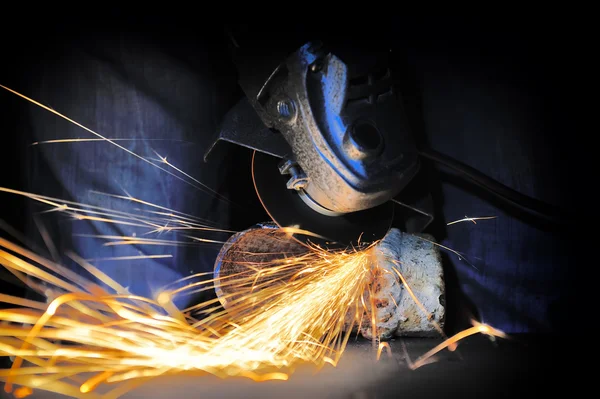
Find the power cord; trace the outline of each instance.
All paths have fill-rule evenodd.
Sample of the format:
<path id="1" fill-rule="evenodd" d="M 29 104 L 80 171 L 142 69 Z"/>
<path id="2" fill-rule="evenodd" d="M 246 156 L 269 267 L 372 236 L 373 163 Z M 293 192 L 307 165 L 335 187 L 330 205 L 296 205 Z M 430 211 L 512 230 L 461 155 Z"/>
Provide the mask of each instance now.
<path id="1" fill-rule="evenodd" d="M 535 214 L 542 217 L 548 221 L 559 224 L 566 224 L 569 219 L 566 215 L 566 212 L 552 205 L 528 196 L 517 191 L 493 179 L 474 168 L 459 161 L 451 157 L 431 149 L 425 149 L 420 151 L 421 156 L 455 171 L 461 175 L 469 179 L 474 183 L 497 197 L 526 212 Z"/>

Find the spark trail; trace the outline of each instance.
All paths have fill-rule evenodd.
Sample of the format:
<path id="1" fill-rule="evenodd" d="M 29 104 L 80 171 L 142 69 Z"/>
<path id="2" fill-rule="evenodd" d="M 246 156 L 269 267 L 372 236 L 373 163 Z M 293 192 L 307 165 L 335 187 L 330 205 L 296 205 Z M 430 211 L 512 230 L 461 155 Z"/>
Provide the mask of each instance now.
<path id="1" fill-rule="evenodd" d="M 57 255 L 50 260 L 39 252 L 0 238 L 0 265 L 21 282 L 47 299 L 39 301 L 0 294 L 0 302 L 15 306 L 0 310 L 0 355 L 15 357 L 11 369 L 0 370 L 0 380 L 5 381 L 5 391 L 24 398 L 35 390 L 44 390 L 81 398 L 95 397 L 116 398 L 154 377 L 181 373 L 210 374 L 222 377 L 244 377 L 259 381 L 274 379 L 286 380 L 299 365 L 309 363 L 319 368 L 328 364 L 336 366 L 345 350 L 353 325 L 348 326 L 347 313 L 357 315 L 351 323 L 362 324 L 362 316 L 370 306 L 370 315 L 375 314 L 373 304 L 364 301 L 370 290 L 369 282 L 379 266 L 373 259 L 374 246 L 340 251 L 328 251 L 309 245 L 305 254 L 280 260 L 216 281 L 203 274 L 187 277 L 164 287 L 155 298 L 137 297 L 92 264 L 100 259 L 83 259 L 72 253 L 65 254 L 80 266 L 80 272 L 74 272 L 60 263 Z M 130 196 L 107 195 L 142 206 L 139 212 L 118 211 L 0 187 L 0 192 L 26 197 L 47 207 L 44 212 L 64 214 L 73 219 L 124 225 L 141 229 L 141 234 L 134 236 L 92 236 L 106 240 L 105 245 L 178 245 L 220 244 L 224 242 L 190 234 L 212 232 L 228 233 L 232 231 L 210 227 L 206 221 Z M 197 188 L 207 188 L 159 155 L 159 161 L 176 172 L 172 172 L 48 107 L 0 84 L 4 89 L 72 123 L 166 173 Z M 213 290 L 216 285 L 235 287 L 235 297 L 227 298 L 227 311 L 221 307 L 218 299 L 210 299 L 180 311 L 174 304 L 176 298 L 197 292 Z M 445 345 L 434 348 L 431 353 L 453 345 L 460 339 L 477 332 L 495 335 L 496 330 L 481 326 L 445 341 Z M 152 254 L 99 260 L 130 261 L 148 259 Z M 166 232 L 180 236 L 177 240 L 147 237 Z M 378 359 L 384 349 L 389 355 L 389 345 L 381 343 L 375 346 Z M 285 232 L 290 235 L 311 233 L 287 228 Z M 373 336 L 377 338 L 376 323 L 372 319 Z M 270 276 L 269 284 L 259 282 Z"/>

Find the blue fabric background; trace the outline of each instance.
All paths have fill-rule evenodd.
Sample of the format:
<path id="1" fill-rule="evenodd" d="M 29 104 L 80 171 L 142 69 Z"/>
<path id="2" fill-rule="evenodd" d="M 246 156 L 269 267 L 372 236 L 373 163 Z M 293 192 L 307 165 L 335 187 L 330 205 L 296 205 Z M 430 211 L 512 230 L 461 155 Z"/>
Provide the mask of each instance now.
<path id="1" fill-rule="evenodd" d="M 181 32 L 157 33 L 158 42 L 130 32 L 117 35 L 95 35 L 74 40 L 76 47 L 38 42 L 40 62 L 26 65 L 30 73 L 25 84 L 14 75 L 1 77 L 3 83 L 30 96 L 110 138 L 170 139 L 182 141 L 140 141 L 121 144 L 145 157 L 155 157 L 154 150 L 213 189 L 229 195 L 249 211 L 232 210 L 231 206 L 195 189 L 106 143 L 50 144 L 25 148 L 23 159 L 31 191 L 51 195 L 66 195 L 77 201 L 118 208 L 125 204 L 89 193 L 94 190 L 132 196 L 225 225 L 249 226 L 263 217 L 252 198 L 254 194 L 248 184 L 249 166 L 242 150 L 215 156 L 208 165 L 201 159 L 224 112 L 240 97 L 233 74 L 224 74 L 216 39 L 201 33 L 190 37 L 191 27 Z M 558 66 L 550 63 L 551 54 L 546 46 L 533 46 L 534 39 L 487 30 L 486 39 L 474 38 L 471 30 L 457 28 L 442 35 L 421 35 L 419 40 L 405 35 L 412 30 L 400 27 L 395 30 L 415 88 L 406 101 L 419 101 L 422 129 L 432 147 L 465 162 L 521 192 L 559 205 L 563 192 L 577 188 L 558 176 L 563 173 L 557 148 L 564 144 L 557 136 L 562 127 L 556 82 L 550 80 Z M 443 244 L 464 253 L 473 266 L 451 254 L 447 257 L 448 279 L 474 307 L 482 320 L 508 332 L 553 331 L 565 320 L 568 268 L 572 260 L 568 246 L 555 234 L 530 225 L 466 190 L 453 179 L 445 179 L 436 198 L 439 204 L 438 225 L 467 216 L 498 216 L 495 220 L 449 226 L 440 235 Z M 133 292 L 151 296 L 157 287 L 192 273 L 211 270 L 219 246 L 187 248 L 158 247 L 146 248 L 147 253 L 174 255 L 170 260 L 136 262 L 100 262 L 98 266 Z M 133 235 L 134 229 L 103 224 L 68 221 L 55 226 L 60 232 L 59 245 L 73 248 L 85 258 L 136 254 L 138 249 L 129 247 L 102 247 L 99 240 L 71 236 L 77 234 Z M 44 110 L 23 103 L 18 106 L 27 111 L 21 133 L 33 141 L 92 136 Z M 244 187 L 246 195 L 233 194 L 232 186 Z"/>

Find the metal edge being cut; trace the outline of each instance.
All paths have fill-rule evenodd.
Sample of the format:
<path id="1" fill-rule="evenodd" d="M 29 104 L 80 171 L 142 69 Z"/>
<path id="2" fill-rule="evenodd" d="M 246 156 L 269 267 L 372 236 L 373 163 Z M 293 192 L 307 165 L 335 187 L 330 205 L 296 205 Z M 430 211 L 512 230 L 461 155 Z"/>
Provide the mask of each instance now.
<path id="1" fill-rule="evenodd" d="M 365 309 L 359 326 L 354 320 L 356 314 L 354 308 L 346 315 L 346 328 L 353 324 L 353 331 L 368 339 L 372 339 L 372 329 L 370 320 L 375 319 L 379 339 L 389 339 L 400 336 L 417 337 L 435 337 L 440 335 L 438 329 L 443 329 L 445 322 L 445 288 L 442 264 L 439 249 L 434 243 L 432 237 L 404 233 L 394 227 L 374 249 L 376 256 L 373 258 L 380 270 L 369 283 L 372 289 L 365 299 L 366 304 L 370 302 L 368 295 L 373 295 L 373 300 L 376 306 L 374 317 L 371 317 L 371 309 Z M 225 280 L 230 276 L 245 272 L 256 273 L 256 268 L 269 268 L 273 261 L 288 256 L 295 256 L 305 253 L 308 249 L 272 223 L 262 223 L 233 235 L 222 248 L 215 262 L 214 273 L 216 294 L 225 310 L 230 310 L 229 302 L 236 299 L 236 293 L 241 288 L 236 286 L 221 285 L 221 280 Z M 398 269 L 419 301 L 418 305 L 393 270 Z M 252 271 L 247 266 L 248 253 L 252 254 Z M 255 284 L 269 283 L 266 279 Z"/>
<path id="2" fill-rule="evenodd" d="M 394 204 L 389 201 L 371 209 L 335 216 L 328 216 L 315 211 L 309 207 L 295 190 L 291 190 L 286 187 L 286 177 L 280 174 L 278 167 L 279 158 L 258 152 L 254 152 L 252 163 L 252 175 L 256 191 L 262 204 L 266 211 L 276 224 L 281 227 L 292 227 L 307 231 L 324 238 L 318 238 L 312 235 L 295 234 L 294 238 L 302 242 L 311 242 L 325 248 L 338 248 L 357 247 L 370 244 L 383 238 L 390 230 L 394 215 Z"/>

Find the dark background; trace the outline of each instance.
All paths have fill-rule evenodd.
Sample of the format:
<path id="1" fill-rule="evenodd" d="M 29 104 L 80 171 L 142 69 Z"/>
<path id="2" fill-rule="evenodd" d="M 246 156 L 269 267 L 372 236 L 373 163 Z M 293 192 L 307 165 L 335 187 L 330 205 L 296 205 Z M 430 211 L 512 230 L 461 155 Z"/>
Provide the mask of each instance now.
<path id="1" fill-rule="evenodd" d="M 103 191 L 133 190 L 132 194 L 151 197 L 181 211 L 213 219 L 239 231 L 266 218 L 255 197 L 250 178 L 250 151 L 232 146 L 208 165 L 201 158 L 224 113 L 242 96 L 228 52 L 229 40 L 221 20 L 208 27 L 189 16 L 172 13 L 130 16 L 116 13 L 87 19 L 30 21 L 31 31 L 26 36 L 3 27 L 3 62 L 0 83 L 26 94 L 109 137 L 172 137 L 195 143 L 183 145 L 153 144 L 183 169 L 241 206 L 225 205 L 161 173 L 142 168 L 136 160 L 118 155 L 104 144 L 29 146 L 34 140 L 91 136 L 7 92 L 0 91 L 2 148 L 0 186 L 28 190 L 63 198 L 90 199 L 79 193 L 100 186 Z M 416 135 L 434 149 L 461 160 L 518 191 L 553 204 L 585 213 L 579 200 L 588 186 L 580 184 L 582 132 L 577 126 L 581 99 L 578 93 L 585 81 L 584 26 L 562 20 L 521 18 L 497 19 L 419 16 L 356 25 L 323 23 L 251 25 L 265 37 L 276 35 L 295 37 L 305 31 L 307 40 L 317 36 L 369 40 L 376 36 L 389 42 L 398 59 L 408 117 Z M 579 224 L 569 229 L 546 225 L 505 207 L 484 192 L 445 170 L 425 162 L 436 205 L 436 222 L 427 230 L 445 245 L 463 253 L 472 265 L 450 253 L 444 256 L 448 295 L 448 331 L 463 327 L 472 315 L 509 333 L 571 333 L 574 313 L 570 295 L 576 280 L 575 242 Z M 219 247 L 178 249 L 171 264 L 162 265 L 143 279 L 160 279 L 160 267 L 209 271 Z M 2 218 L 14 227 L 35 236 L 28 203 L 16 196 L 1 194 Z M 58 247 L 94 252 L 94 245 L 72 242 L 63 223 L 56 226 Z M 449 226 L 445 223 L 465 217 L 498 216 L 495 220 Z M 125 279 L 135 280 L 138 272 L 113 271 Z M 135 143 L 137 150 L 149 152 L 149 148 Z"/>

